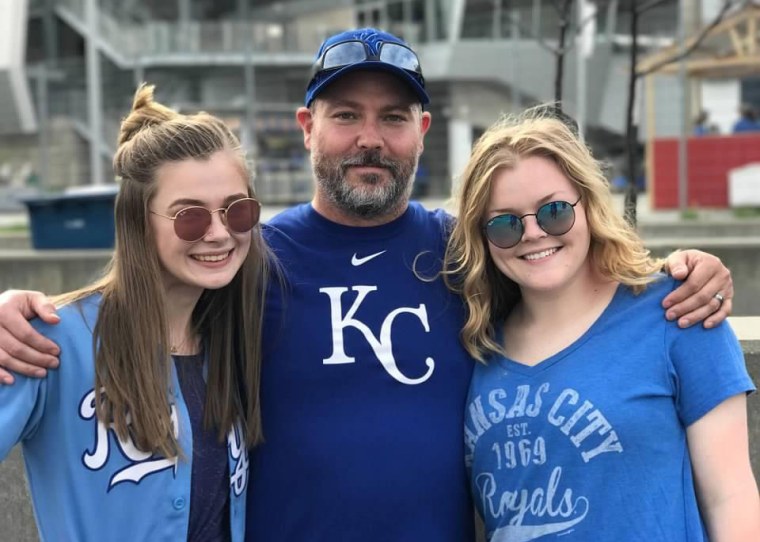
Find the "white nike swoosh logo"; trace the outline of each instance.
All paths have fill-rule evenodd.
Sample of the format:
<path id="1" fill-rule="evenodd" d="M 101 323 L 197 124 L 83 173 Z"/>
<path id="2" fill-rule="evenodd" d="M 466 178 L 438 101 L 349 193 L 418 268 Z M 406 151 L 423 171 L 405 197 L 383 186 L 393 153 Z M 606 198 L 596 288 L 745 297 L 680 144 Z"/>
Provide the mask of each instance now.
<path id="1" fill-rule="evenodd" d="M 352 256 L 351 263 L 353 266 L 360 266 L 381 255 L 387 251 L 385 250 L 360 258 L 358 257 L 356 253 Z"/>

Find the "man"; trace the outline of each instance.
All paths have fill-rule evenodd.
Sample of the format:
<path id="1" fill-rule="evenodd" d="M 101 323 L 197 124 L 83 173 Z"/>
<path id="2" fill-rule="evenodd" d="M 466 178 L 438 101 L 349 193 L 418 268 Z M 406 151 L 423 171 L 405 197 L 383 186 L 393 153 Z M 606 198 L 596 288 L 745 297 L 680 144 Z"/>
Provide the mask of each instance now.
<path id="1" fill-rule="evenodd" d="M 466 542 L 473 539 L 473 516 L 464 466 L 463 412 L 472 363 L 458 342 L 463 307 L 439 280 L 421 280 L 433 275 L 444 249 L 449 219 L 442 211 L 427 211 L 408 198 L 431 115 L 422 108 L 429 100 L 416 54 L 396 37 L 370 28 L 341 33 L 325 40 L 318 53 L 304 106 L 296 112 L 312 162 L 316 185 L 313 202 L 286 211 L 271 221 L 264 231 L 285 273 L 283 289 L 275 280 L 266 307 L 262 405 L 265 443 L 253 452 L 248 500 L 247 539 L 251 542 L 318 541 L 405 541 Z M 694 323 L 710 315 L 706 325 L 722 320 L 729 313 L 732 290 L 727 271 L 710 255 L 690 251 L 670 261 L 673 272 L 694 268 L 688 285 L 668 299 L 669 313 Z M 51 367 L 53 356 L 32 351 L 55 349 L 30 334 L 20 315 L 52 314 L 41 295 L 4 294 L 0 307 L 0 366 L 23 371 L 22 359 Z M 721 307 L 712 296 L 719 291 L 727 298 Z"/>
<path id="2" fill-rule="evenodd" d="M 440 281 L 422 282 L 412 272 L 418 254 L 418 268 L 427 270 L 444 249 L 447 215 L 409 204 L 410 189 L 431 117 L 421 106 L 428 102 L 416 55 L 392 35 L 367 30 L 341 34 L 326 41 L 318 54 L 315 77 L 308 86 L 305 105 L 296 112 L 313 165 L 316 187 L 313 203 L 292 208 L 271 221 L 266 236 L 286 273 L 289 287 L 285 301 L 276 292 L 269 295 L 262 391 L 265 443 L 253 456 L 247 520 L 249 541 L 305 540 L 468 541 L 472 536 L 472 512 L 463 465 L 462 427 L 464 402 L 473 364 L 456 340 L 462 323 L 461 306 Z"/>

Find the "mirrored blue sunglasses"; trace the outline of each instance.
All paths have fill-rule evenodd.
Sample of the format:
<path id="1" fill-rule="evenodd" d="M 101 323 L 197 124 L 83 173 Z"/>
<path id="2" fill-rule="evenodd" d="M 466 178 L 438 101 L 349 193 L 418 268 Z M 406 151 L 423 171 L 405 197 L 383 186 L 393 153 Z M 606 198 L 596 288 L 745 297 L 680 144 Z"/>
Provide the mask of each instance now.
<path id="1" fill-rule="evenodd" d="M 519 243 L 525 231 L 523 219 L 529 216 L 535 216 L 538 226 L 547 234 L 557 236 L 565 234 L 573 227 L 575 220 L 575 207 L 581 200 L 580 196 L 574 204 L 564 201 L 555 201 L 549 202 L 539 207 L 535 213 L 528 213 L 521 216 L 509 213 L 498 215 L 490 219 L 483 228 L 486 237 L 494 246 L 505 249 L 513 247 Z"/>
<path id="2" fill-rule="evenodd" d="M 422 77 L 421 66 L 416 53 L 404 45 L 390 42 L 383 42 L 379 44 L 377 54 L 373 53 L 365 42 L 358 40 L 351 40 L 332 45 L 325 50 L 315 62 L 312 68 L 312 78 L 325 70 L 335 70 L 347 66 L 366 61 L 379 61 L 408 71 Z"/>

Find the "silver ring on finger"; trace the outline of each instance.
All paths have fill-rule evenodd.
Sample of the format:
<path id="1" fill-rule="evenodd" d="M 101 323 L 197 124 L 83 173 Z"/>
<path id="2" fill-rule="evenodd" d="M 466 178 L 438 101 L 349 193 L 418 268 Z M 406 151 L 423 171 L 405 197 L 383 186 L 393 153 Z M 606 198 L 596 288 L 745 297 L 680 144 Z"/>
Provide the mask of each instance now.
<path id="1" fill-rule="evenodd" d="M 725 299 L 725 297 L 719 292 L 712 296 L 719 302 L 719 306 L 723 306 L 722 305 Z"/>

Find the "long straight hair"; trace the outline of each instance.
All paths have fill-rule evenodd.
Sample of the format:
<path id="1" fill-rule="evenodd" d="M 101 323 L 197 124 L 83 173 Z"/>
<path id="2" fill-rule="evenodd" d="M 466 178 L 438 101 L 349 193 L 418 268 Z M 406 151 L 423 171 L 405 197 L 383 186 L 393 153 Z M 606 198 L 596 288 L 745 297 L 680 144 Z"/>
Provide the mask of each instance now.
<path id="1" fill-rule="evenodd" d="M 156 191 L 156 172 L 163 164 L 190 159 L 207 160 L 216 152 L 227 152 L 236 158 L 241 174 L 248 182 L 249 197 L 255 197 L 250 181 L 250 171 L 237 139 L 221 120 L 205 113 L 182 115 L 154 101 L 152 86 L 142 85 L 136 92 L 131 112 L 122 122 L 113 167 L 121 183 L 115 204 L 115 251 L 103 277 L 91 285 L 56 298 L 58 304 L 73 302 L 96 293 L 102 294 L 94 336 L 96 412 L 100 422 L 113 426 L 120 439 L 131 438 L 139 449 L 170 457 L 182 455 L 170 415 L 171 359 L 162 270 L 149 217 L 149 205 Z M 192 314 L 191 325 L 203 340 L 208 364 L 204 425 L 218 430 L 220 441 L 240 420 L 246 444 L 251 447 L 262 440 L 259 392 L 261 358 L 262 314 L 270 257 L 258 224 L 251 232 L 251 248 L 241 267 L 229 285 L 203 292 Z"/>

